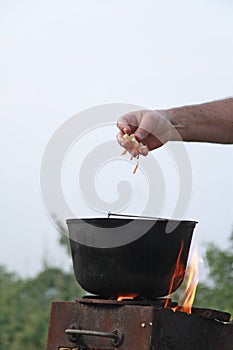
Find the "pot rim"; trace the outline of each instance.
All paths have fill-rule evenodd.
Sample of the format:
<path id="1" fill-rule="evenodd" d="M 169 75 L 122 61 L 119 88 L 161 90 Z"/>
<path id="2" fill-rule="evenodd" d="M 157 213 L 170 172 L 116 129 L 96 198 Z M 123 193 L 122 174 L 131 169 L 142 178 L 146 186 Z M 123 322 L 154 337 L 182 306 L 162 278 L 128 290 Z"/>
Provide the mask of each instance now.
<path id="1" fill-rule="evenodd" d="M 136 220 L 141 221 L 147 221 L 164 222 L 168 223 L 168 222 L 172 223 L 188 224 L 196 226 L 195 225 L 199 222 L 195 220 L 184 219 L 186 220 L 172 219 L 164 218 L 160 218 L 150 217 L 152 218 L 146 217 L 148 218 L 140 217 L 133 217 L 132 215 L 121 217 L 119 214 L 119 217 L 96 217 L 90 216 L 79 218 L 74 218 L 66 219 L 66 222 L 67 224 L 74 223 L 82 221 L 93 221 L 91 220 L 99 221 L 103 220 L 110 221 L 120 220 L 123 221 L 127 221 L 127 222 Z"/>

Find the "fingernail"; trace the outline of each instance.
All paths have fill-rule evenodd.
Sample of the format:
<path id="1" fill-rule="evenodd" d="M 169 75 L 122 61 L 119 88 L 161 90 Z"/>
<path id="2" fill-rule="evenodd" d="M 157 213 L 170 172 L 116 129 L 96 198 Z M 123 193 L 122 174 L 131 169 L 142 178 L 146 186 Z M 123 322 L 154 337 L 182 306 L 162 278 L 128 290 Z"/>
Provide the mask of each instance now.
<path id="1" fill-rule="evenodd" d="M 135 135 L 138 141 L 141 141 L 143 137 L 142 136 L 140 133 L 136 133 Z"/>

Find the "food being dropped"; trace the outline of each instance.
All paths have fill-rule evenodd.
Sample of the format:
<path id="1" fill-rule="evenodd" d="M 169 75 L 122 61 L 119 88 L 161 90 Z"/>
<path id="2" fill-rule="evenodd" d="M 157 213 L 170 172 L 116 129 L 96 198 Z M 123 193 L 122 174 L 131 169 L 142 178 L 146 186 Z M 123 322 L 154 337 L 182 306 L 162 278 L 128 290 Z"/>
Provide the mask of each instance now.
<path id="1" fill-rule="evenodd" d="M 134 134 L 128 135 L 129 134 L 124 134 L 126 135 L 123 135 L 124 140 L 128 143 L 128 147 L 122 153 L 122 155 L 126 154 L 128 151 L 131 155 L 131 160 L 135 157 L 138 159 L 140 155 L 147 155 L 148 153 L 148 147 L 141 142 L 138 142 L 136 139 Z M 137 161 L 136 165 L 133 171 L 133 174 L 135 174 L 139 165 L 139 161 L 138 161 Z"/>

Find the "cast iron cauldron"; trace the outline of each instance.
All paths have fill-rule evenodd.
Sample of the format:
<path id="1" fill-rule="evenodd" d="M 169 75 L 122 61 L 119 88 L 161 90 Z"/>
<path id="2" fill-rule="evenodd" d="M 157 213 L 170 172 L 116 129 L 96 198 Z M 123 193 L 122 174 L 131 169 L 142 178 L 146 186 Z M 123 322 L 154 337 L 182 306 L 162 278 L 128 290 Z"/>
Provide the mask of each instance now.
<path id="1" fill-rule="evenodd" d="M 184 271 L 175 279 L 172 291 L 173 292 L 179 287 L 183 280 L 191 241 L 196 221 L 182 221 L 178 222 L 174 220 L 158 219 L 151 221 L 140 218 L 134 220 L 123 218 L 89 218 L 87 219 L 69 219 L 67 220 L 74 270 L 76 278 L 82 288 L 91 293 L 104 297 L 114 297 L 112 296 L 132 293 L 149 298 L 160 297 L 168 294 L 170 283 L 175 267 L 182 243 L 183 241 L 183 247 L 180 259 Z M 110 248 L 98 248 L 94 246 L 89 246 L 88 238 L 84 245 L 83 242 L 83 236 L 87 235 L 88 230 L 93 229 L 98 231 L 101 228 L 107 229 L 108 235 L 117 234 L 117 230 L 123 226 L 128 224 L 132 221 L 141 227 L 149 223 L 151 228 L 139 238 L 127 244 Z M 168 223 L 174 223 L 176 227 L 171 233 L 166 233 L 166 228 Z M 98 244 L 98 232 L 95 239 Z"/>

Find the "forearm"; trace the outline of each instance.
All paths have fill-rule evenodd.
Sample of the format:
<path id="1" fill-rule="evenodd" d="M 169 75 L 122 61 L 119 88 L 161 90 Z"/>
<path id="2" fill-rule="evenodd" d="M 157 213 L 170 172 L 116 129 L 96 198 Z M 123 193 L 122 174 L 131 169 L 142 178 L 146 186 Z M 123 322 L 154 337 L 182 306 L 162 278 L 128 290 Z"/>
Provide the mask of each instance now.
<path id="1" fill-rule="evenodd" d="M 177 129 L 184 141 L 208 142 L 229 144 L 233 143 L 233 98 L 216 101 L 197 105 L 186 106 L 177 108 L 173 108 L 165 111 L 160 112 L 165 114 L 173 125 L 177 125 Z"/>

